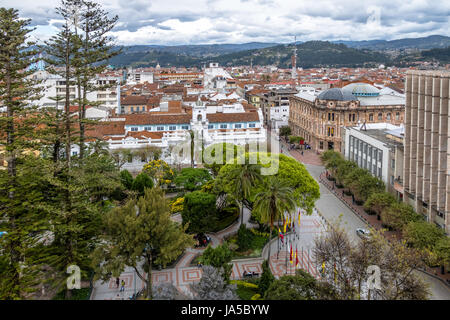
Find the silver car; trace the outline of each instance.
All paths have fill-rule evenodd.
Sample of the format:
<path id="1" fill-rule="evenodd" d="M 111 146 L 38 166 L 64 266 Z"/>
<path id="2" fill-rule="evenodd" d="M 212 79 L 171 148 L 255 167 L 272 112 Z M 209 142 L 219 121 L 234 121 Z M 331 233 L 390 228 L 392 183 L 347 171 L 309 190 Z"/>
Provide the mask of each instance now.
<path id="1" fill-rule="evenodd" d="M 356 229 L 356 233 L 360 238 L 364 239 L 368 239 L 370 236 L 370 231 L 366 229 L 361 228 L 357 228 L 359 229 Z"/>

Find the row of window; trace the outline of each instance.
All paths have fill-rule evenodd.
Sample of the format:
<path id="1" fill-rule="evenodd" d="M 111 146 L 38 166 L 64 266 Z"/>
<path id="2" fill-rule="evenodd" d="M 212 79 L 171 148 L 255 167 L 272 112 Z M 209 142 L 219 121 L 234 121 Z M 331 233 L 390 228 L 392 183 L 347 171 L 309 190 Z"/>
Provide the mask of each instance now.
<path id="1" fill-rule="evenodd" d="M 177 126 L 175 125 L 169 125 L 168 127 L 168 131 L 173 131 L 177 130 Z M 165 126 L 156 126 L 156 131 L 165 131 Z M 220 124 L 219 127 L 221 129 L 226 129 L 228 128 L 228 124 Z M 144 130 L 147 131 L 152 131 L 152 127 L 150 126 L 144 126 Z M 130 130 L 134 132 L 140 131 L 138 127 L 131 127 Z M 242 124 L 234 124 L 234 128 L 238 129 L 242 128 Z M 182 125 L 181 128 L 183 130 L 187 130 L 189 129 L 189 125 Z M 250 128 L 254 128 L 257 126 L 253 123 L 251 123 L 247 125 Z M 214 129 L 214 125 L 209 123 L 208 128 L 209 129 Z M 232 128 L 231 126 L 230 124 L 230 128 Z"/>
<path id="2" fill-rule="evenodd" d="M 383 151 L 353 136 L 349 136 L 349 159 L 356 162 L 360 167 L 368 170 L 374 175 L 380 177 L 382 176 L 382 161 Z M 371 161 L 367 161 L 369 157 L 371 157 Z M 358 155 L 361 153 L 361 156 Z"/>

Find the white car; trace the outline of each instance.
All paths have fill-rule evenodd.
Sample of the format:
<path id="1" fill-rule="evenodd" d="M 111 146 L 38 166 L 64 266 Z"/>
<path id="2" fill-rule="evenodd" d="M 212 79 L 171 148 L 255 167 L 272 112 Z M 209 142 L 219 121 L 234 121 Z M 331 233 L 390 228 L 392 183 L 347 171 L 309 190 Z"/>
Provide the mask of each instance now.
<path id="1" fill-rule="evenodd" d="M 368 239 L 370 235 L 370 231 L 366 229 L 361 228 L 357 228 L 359 229 L 356 229 L 356 233 L 360 238 L 364 239 Z"/>

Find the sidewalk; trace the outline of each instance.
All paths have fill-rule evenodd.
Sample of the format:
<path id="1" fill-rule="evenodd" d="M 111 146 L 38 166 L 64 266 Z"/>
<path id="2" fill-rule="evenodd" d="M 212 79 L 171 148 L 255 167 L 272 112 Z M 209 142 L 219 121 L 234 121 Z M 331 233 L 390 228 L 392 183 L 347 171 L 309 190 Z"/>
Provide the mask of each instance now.
<path id="1" fill-rule="evenodd" d="M 376 215 L 370 215 L 366 213 L 362 205 L 357 205 L 352 203 L 352 197 L 348 196 L 343 193 L 344 188 L 336 188 L 334 182 L 327 179 L 325 170 L 320 176 L 320 182 L 325 186 L 338 198 L 358 216 L 362 220 L 371 227 L 377 230 L 383 229 L 382 222 L 378 220 Z M 423 271 L 434 277 L 439 279 L 449 287 L 450 279 L 450 273 L 448 272 L 442 275 L 439 267 L 431 268 L 428 267 Z M 390 241 L 398 240 L 397 241 L 402 239 L 401 231 L 386 231 L 384 234 L 386 238 Z"/>

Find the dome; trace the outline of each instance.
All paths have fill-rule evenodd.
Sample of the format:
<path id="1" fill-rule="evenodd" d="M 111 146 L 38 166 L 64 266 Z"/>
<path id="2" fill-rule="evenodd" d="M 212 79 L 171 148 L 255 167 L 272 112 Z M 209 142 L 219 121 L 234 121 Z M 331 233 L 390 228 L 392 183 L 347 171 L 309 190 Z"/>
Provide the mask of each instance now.
<path id="1" fill-rule="evenodd" d="M 321 100 L 328 100 L 345 101 L 349 101 L 356 100 L 356 97 L 350 92 L 346 92 L 339 88 L 331 88 L 320 93 L 317 98 Z"/>
<path id="2" fill-rule="evenodd" d="M 352 83 L 348 85 L 347 85 L 342 88 L 342 91 L 344 91 L 352 94 L 356 96 L 363 96 L 361 97 L 368 96 L 377 96 L 380 94 L 380 90 L 373 86 L 369 84 L 365 83 Z"/>

